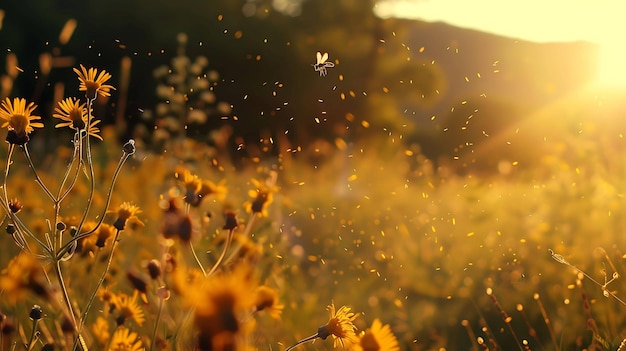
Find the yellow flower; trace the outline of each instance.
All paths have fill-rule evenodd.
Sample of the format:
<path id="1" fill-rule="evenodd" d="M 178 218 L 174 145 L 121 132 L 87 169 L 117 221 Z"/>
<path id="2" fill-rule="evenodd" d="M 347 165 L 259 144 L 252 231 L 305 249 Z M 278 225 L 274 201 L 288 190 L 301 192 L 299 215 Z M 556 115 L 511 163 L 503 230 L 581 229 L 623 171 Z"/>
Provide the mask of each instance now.
<path id="1" fill-rule="evenodd" d="M 0 288 L 2 298 L 11 302 L 22 301 L 28 297 L 28 292 L 32 292 L 36 295 L 43 297 L 47 296 L 47 288 L 40 280 L 42 271 L 42 267 L 38 263 L 32 255 L 22 252 L 16 256 L 8 263 L 8 267 L 4 269 L 0 272 Z"/>
<path id="2" fill-rule="evenodd" d="M 333 336 L 335 348 L 339 345 L 344 346 L 344 341 L 353 342 L 356 340 L 356 328 L 352 322 L 359 316 L 353 313 L 349 307 L 343 306 L 336 311 L 333 303 L 327 307 L 330 315 L 330 318 L 327 324 L 318 328 L 318 337 L 324 340 L 329 336 Z"/>
<path id="3" fill-rule="evenodd" d="M 58 102 L 58 107 L 55 108 L 55 113 L 53 113 L 53 117 L 63 120 L 55 126 L 55 128 L 69 127 L 77 131 L 83 130 L 85 127 L 87 119 L 87 111 L 84 103 L 80 104 L 79 100 L 75 98 L 67 98 Z"/>
<path id="4" fill-rule="evenodd" d="M 278 303 L 278 295 L 277 291 L 266 286 L 259 286 L 255 291 L 255 300 L 254 304 L 256 311 L 266 310 L 271 317 L 279 320 L 281 315 L 284 305 Z"/>
<path id="5" fill-rule="evenodd" d="M 98 341 L 101 345 L 105 345 L 110 338 L 109 326 L 105 318 L 101 317 L 98 317 L 92 327 L 93 335 Z"/>
<path id="6" fill-rule="evenodd" d="M 78 76 L 80 82 L 79 91 L 85 91 L 87 100 L 94 100 L 99 95 L 105 97 L 110 96 L 110 90 L 115 89 L 112 85 L 105 84 L 112 76 L 104 70 L 98 74 L 97 69 L 91 67 L 88 71 L 82 64 L 80 66 L 81 70 L 74 68 L 73 70 Z"/>
<path id="7" fill-rule="evenodd" d="M 136 289 L 132 297 L 122 293 L 118 294 L 115 300 L 115 307 L 119 314 L 119 315 L 116 321 L 118 325 L 123 325 L 125 321 L 129 319 L 133 319 L 138 326 L 142 326 L 145 320 L 145 316 L 142 309 L 137 302 L 138 292 Z"/>
<path id="8" fill-rule="evenodd" d="M 96 125 L 101 121 L 92 118 L 88 128 L 85 127 L 89 118 L 84 103 L 80 104 L 79 100 L 75 98 L 67 98 L 58 102 L 58 106 L 55 110 L 53 117 L 63 120 L 54 127 L 58 128 L 65 127 L 70 127 L 78 132 L 87 129 L 87 133 L 89 135 L 101 140 L 103 140 L 99 134 L 100 130 Z"/>
<path id="9" fill-rule="evenodd" d="M 39 122 L 31 122 L 42 118 L 39 116 L 31 115 L 37 106 L 32 101 L 26 106 L 26 100 L 21 98 L 14 98 L 12 103 L 8 97 L 0 104 L 0 119 L 5 120 L 1 127 L 8 127 L 9 132 L 6 139 L 11 144 L 23 145 L 30 140 L 28 134 L 36 128 L 42 128 L 43 124 Z"/>
<path id="10" fill-rule="evenodd" d="M 104 140 L 103 139 L 100 135 L 99 136 L 100 130 L 96 125 L 101 122 L 100 120 L 96 119 L 92 119 L 90 123 L 89 122 L 89 126 L 87 129 L 87 134 L 96 138 L 100 140 Z"/>
<path id="11" fill-rule="evenodd" d="M 198 333 L 198 349 L 203 350 L 213 349 L 224 342 L 228 341 L 229 347 L 240 340 L 247 329 L 242 318 L 252 308 L 252 293 L 254 289 L 250 270 L 246 268 L 239 268 L 227 273 L 212 276 L 202 282 L 198 288 L 190 289 L 186 300 L 196 304 L 194 312 L 194 324 Z"/>
<path id="12" fill-rule="evenodd" d="M 371 328 L 361 334 L 356 343 L 351 346 L 351 351 L 399 351 L 399 346 L 396 337 L 392 332 L 389 325 L 383 325 L 379 319 L 375 319 L 372 324 Z"/>
<path id="13" fill-rule="evenodd" d="M 223 180 L 217 184 L 209 180 L 204 180 L 201 184 L 198 191 L 198 195 L 202 198 L 212 195 L 221 200 L 223 200 L 227 193 L 227 189 L 224 185 L 225 181 Z"/>
<path id="14" fill-rule="evenodd" d="M 245 202 L 245 205 L 247 212 L 257 214 L 261 216 L 268 216 L 267 208 L 273 201 L 273 194 L 276 190 L 275 186 L 270 187 L 264 184 L 260 181 L 256 179 L 252 179 L 252 182 L 256 189 L 249 190 L 248 195 L 253 200 Z"/>
<path id="15" fill-rule="evenodd" d="M 95 234 L 96 240 L 95 245 L 100 248 L 104 248 L 106 244 L 106 241 L 113 236 L 114 230 L 113 226 L 110 225 L 105 223 L 102 223 L 98 229 L 96 231 L 96 236 Z"/>
<path id="16" fill-rule="evenodd" d="M 117 211 L 117 218 L 113 225 L 116 229 L 120 230 L 124 230 L 127 222 L 135 222 L 136 224 L 143 225 L 143 224 L 135 215 L 142 212 L 141 211 L 138 206 L 132 204 L 128 202 L 123 202 L 120 206 Z"/>
<path id="17" fill-rule="evenodd" d="M 109 351 L 138 351 L 145 350 L 142 344 L 141 340 L 135 332 L 130 332 L 129 328 L 121 327 L 115 331 L 112 337 L 110 342 Z"/>

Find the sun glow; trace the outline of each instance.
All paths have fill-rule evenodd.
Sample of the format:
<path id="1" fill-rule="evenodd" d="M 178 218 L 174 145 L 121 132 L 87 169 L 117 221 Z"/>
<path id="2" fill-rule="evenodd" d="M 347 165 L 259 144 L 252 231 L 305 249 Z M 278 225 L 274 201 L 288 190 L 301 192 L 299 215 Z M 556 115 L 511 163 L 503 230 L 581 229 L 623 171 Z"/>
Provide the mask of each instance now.
<path id="1" fill-rule="evenodd" d="M 529 0 L 521 2 L 504 2 L 497 0 L 384 0 L 377 3 L 374 8 L 375 13 L 381 18 L 396 17 L 416 19 L 432 22 L 440 21 L 456 26 L 478 30 L 519 39 L 537 42 L 560 42 L 587 41 L 599 45 L 600 49 L 596 69 L 597 75 L 596 84 L 603 86 L 618 87 L 626 87 L 626 45 L 622 35 L 626 32 L 626 22 L 622 17 L 626 10 L 626 2 L 610 0 L 582 1 L 555 0 L 551 1 L 537 0 Z"/>

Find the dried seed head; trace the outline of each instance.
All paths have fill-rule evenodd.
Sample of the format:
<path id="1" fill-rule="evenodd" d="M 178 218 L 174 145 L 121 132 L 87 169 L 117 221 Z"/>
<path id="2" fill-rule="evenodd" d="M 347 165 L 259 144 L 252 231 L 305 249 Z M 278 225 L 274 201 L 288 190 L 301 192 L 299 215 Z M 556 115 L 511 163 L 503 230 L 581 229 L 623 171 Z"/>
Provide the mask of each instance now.
<path id="1" fill-rule="evenodd" d="M 42 318 L 43 314 L 43 312 L 41 306 L 37 305 L 34 305 L 31 310 L 29 316 L 30 319 L 35 320 L 39 320 Z"/>

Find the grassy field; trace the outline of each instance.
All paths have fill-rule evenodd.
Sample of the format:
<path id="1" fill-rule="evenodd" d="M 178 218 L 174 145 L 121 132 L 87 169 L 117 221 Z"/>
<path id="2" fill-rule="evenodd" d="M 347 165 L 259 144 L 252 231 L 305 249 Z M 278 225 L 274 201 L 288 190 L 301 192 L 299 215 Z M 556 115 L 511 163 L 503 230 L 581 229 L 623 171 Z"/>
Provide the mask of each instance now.
<path id="1" fill-rule="evenodd" d="M 45 129 L 40 129 L 37 111 L 17 98 L 4 100 L 2 117 L 7 123 L 7 141 L 2 154 L 6 160 L 0 204 L 6 213 L 0 252 L 0 304 L 2 331 L 0 350 L 34 349 L 157 350 L 227 350 L 240 349 L 282 350 L 309 336 L 343 340 L 346 347 L 362 350 L 618 350 L 624 337 L 623 275 L 624 271 L 624 170 L 621 124 L 609 119 L 598 120 L 583 101 L 567 120 L 556 118 L 577 107 L 570 101 L 528 118 L 525 136 L 539 135 L 542 145 L 524 144 L 512 154 L 498 149 L 506 145 L 506 134 L 485 147 L 449 160 L 428 160 L 416 145 L 407 145 L 390 136 L 361 140 L 337 139 L 294 148 L 277 140 L 278 155 L 234 160 L 221 149 L 178 135 L 160 136 L 164 153 L 150 152 L 140 141 L 119 145 L 113 127 L 99 129 L 91 110 L 97 98 L 109 92 L 99 75 L 76 71 L 87 95 L 58 108 L 55 117 L 74 133 L 74 141 L 59 129 L 57 138 L 43 140 L 40 135 L 52 135 L 52 118 L 44 117 Z M 342 345 L 320 340 L 297 347 L 314 350 L 331 349 Z M 28 140 L 34 129 L 47 131 Z M 368 334 L 379 343 L 366 344 Z M 546 126 L 545 116 L 557 119 Z M 354 316 L 339 307 L 348 305 Z M 514 159 L 521 153 L 533 157 Z"/>

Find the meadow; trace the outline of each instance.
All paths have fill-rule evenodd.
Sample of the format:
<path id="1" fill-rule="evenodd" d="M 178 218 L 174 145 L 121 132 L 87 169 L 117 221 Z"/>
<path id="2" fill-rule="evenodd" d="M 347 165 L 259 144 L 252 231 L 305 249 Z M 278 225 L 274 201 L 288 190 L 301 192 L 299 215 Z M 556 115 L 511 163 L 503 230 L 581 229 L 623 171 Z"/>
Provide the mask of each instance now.
<path id="1" fill-rule="evenodd" d="M 530 142 L 517 151 L 532 157 L 519 160 L 502 158 L 490 169 L 480 167 L 482 160 L 493 161 L 494 150 L 478 150 L 450 159 L 428 159 L 420 147 L 388 132 L 370 139 L 322 138 L 309 145 L 295 145 L 286 139 L 262 139 L 254 149 L 249 146 L 245 157 L 233 158 L 227 124 L 211 130 L 211 143 L 196 139 L 188 125 L 205 123 L 204 109 L 189 109 L 192 96 L 219 113 L 229 113 L 210 93 L 211 79 L 202 60 L 176 58 L 168 69 L 155 72 L 157 96 L 168 103 L 154 107 L 155 130 L 141 130 L 121 142 L 117 126 L 100 124 L 97 112 L 122 90 L 104 67 L 76 66 L 73 71 L 77 92 L 63 97 L 49 114 L 21 96 L 5 97 L 0 108 L 6 143 L 1 144 L 4 163 L 0 203 L 4 212 L 0 250 L 0 295 L 1 329 L 0 350 L 266 350 L 347 348 L 353 350 L 620 350 L 624 348 L 624 247 L 624 143 L 620 124 L 568 103 L 542 113 L 553 116 L 570 110 L 568 118 L 545 126 L 545 115 L 535 116 L 532 135 L 541 135 L 541 147 Z"/>

